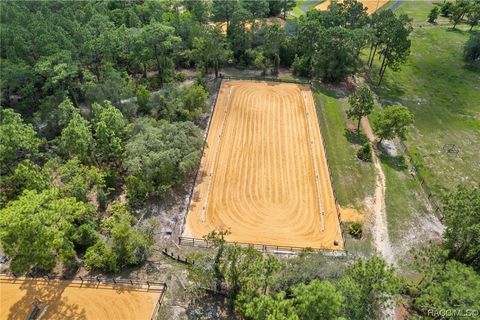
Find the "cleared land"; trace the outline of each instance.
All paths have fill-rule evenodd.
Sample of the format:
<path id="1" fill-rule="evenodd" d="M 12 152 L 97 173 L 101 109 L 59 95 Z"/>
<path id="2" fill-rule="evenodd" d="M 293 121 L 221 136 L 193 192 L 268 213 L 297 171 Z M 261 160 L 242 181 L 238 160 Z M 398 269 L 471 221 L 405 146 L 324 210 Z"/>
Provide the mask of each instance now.
<path id="1" fill-rule="evenodd" d="M 27 319 L 34 307 L 33 303 L 36 298 L 49 306 L 42 319 L 150 319 L 161 292 L 157 290 L 149 290 L 142 288 L 133 289 L 128 285 L 116 286 L 88 284 L 77 281 L 61 281 L 53 280 L 47 281 L 41 280 L 0 278 L 0 319 Z"/>
<path id="2" fill-rule="evenodd" d="M 285 246 L 333 249 L 344 249 L 337 212 L 312 94 L 309 87 L 294 84 L 248 81 L 229 81 L 222 85 L 212 118 L 204 154 L 189 210 L 184 236 L 200 238 L 215 229 L 229 229 L 228 241 Z M 336 239 L 339 245 L 334 245 Z"/>
<path id="3" fill-rule="evenodd" d="M 389 0 L 359 0 L 367 9 L 368 14 L 372 14 L 386 4 Z M 315 7 L 318 10 L 327 10 L 328 6 L 330 5 L 332 1 L 330 0 L 326 0 L 320 4 Z"/>
<path id="4" fill-rule="evenodd" d="M 398 104 L 406 106 L 414 114 L 415 122 L 409 134 L 406 144 L 418 165 L 417 169 L 435 194 L 439 195 L 460 185 L 473 184 L 480 181 L 480 167 L 479 154 L 480 134 L 480 68 L 467 65 L 462 59 L 462 50 L 471 33 L 461 30 L 469 28 L 462 25 L 457 27 L 461 31 L 452 31 L 450 27 L 439 26 L 416 28 L 412 35 L 412 53 L 400 72 L 387 71 L 382 86 L 376 90 L 383 105 Z M 460 150 L 457 156 L 449 154 L 444 149 L 446 144 L 453 144 Z M 409 13 L 408 8 L 403 8 L 404 12 Z M 379 68 L 379 62 L 374 67 Z"/>

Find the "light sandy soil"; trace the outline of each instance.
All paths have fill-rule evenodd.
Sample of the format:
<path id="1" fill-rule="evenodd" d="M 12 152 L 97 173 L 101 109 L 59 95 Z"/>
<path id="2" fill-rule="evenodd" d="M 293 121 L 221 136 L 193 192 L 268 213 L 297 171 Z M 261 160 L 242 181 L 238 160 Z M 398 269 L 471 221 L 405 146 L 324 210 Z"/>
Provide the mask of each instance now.
<path id="1" fill-rule="evenodd" d="M 251 81 L 229 81 L 222 84 L 207 138 L 207 147 L 204 152 L 185 227 L 184 236 L 200 238 L 215 229 L 229 229 L 231 234 L 227 236 L 227 241 L 286 246 L 337 249 L 344 249 L 336 206 L 322 142 L 312 94 L 309 87 L 292 84 Z M 334 245 L 335 239 L 339 245 Z"/>
<path id="2" fill-rule="evenodd" d="M 379 9 L 389 1 L 387 0 L 358 0 L 365 6 L 363 7 L 367 7 L 367 11 L 370 16 L 372 14 Z M 315 7 L 318 10 L 327 10 L 328 7 L 332 1 L 330 0 L 325 0 L 325 1 Z M 339 1 L 337 2 L 341 2 L 343 1 Z"/>
<path id="3" fill-rule="evenodd" d="M 340 207 L 340 212 L 341 218 L 343 222 L 362 222 L 365 218 L 365 214 L 353 208 L 348 208 Z"/>
<path id="4" fill-rule="evenodd" d="M 119 319 L 150 319 L 161 291 L 156 290 L 150 291 L 146 289 L 132 290 L 130 286 L 87 285 L 77 281 L 37 280 L 28 280 L 0 278 L 0 319 L 27 319 L 34 307 L 33 302 L 38 299 L 48 306 L 44 315 L 43 319 L 96 319 L 100 320 Z"/>
<path id="5" fill-rule="evenodd" d="M 386 211 L 385 197 L 386 189 L 386 179 L 379 159 L 375 151 L 372 155 L 373 162 L 377 174 L 376 181 L 375 192 L 372 201 L 367 201 L 367 205 L 371 211 L 373 220 L 372 233 L 374 244 L 376 248 L 388 264 L 395 265 L 395 258 L 393 252 L 391 243 L 389 238 Z M 362 126 L 369 141 L 373 144 L 375 143 L 375 137 L 369 123 L 368 118 L 364 117 L 361 121 Z"/>

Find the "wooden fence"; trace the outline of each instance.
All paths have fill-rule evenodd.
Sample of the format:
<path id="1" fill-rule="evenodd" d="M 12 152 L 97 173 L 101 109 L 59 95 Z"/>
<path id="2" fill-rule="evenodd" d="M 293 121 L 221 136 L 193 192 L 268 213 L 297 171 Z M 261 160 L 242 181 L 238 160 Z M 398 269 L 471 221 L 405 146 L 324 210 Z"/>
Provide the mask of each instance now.
<path id="1" fill-rule="evenodd" d="M 232 242 L 226 242 L 227 244 L 232 245 L 238 245 L 244 247 L 251 247 L 264 253 L 276 254 L 285 255 L 296 255 L 303 252 L 308 252 L 310 251 L 322 253 L 326 255 L 333 256 L 345 256 L 349 253 L 343 249 L 335 250 L 323 249 L 311 248 L 288 246 L 283 246 L 262 244 L 254 243 Z M 212 248 L 213 244 L 203 239 L 189 237 L 179 236 L 178 239 L 178 244 L 180 245 L 196 247 L 201 248 Z"/>
<path id="2" fill-rule="evenodd" d="M 89 284 L 105 284 L 115 286 L 121 285 L 131 286 L 132 289 L 140 289 L 144 290 L 146 285 L 148 291 L 160 291 L 160 295 L 153 310 L 151 319 L 155 320 L 166 293 L 167 288 L 167 284 L 163 282 L 149 281 L 150 280 L 143 281 L 128 279 L 109 278 L 98 276 L 62 276 L 46 274 L 28 273 L 23 274 L 11 272 L 9 273 L 0 273 L 0 278 L 7 278 L 33 280 L 35 279 L 47 281 L 55 280 L 72 281 L 80 281 L 83 286 L 84 283 Z"/>

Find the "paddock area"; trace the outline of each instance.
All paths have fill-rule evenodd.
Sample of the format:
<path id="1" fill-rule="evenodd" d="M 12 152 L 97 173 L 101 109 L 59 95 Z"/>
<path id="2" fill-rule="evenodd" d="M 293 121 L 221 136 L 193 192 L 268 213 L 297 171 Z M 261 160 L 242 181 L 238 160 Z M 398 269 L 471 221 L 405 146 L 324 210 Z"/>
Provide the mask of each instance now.
<path id="1" fill-rule="evenodd" d="M 20 278 L 0 277 L 0 319 L 30 319 L 31 315 L 35 319 L 93 319 L 97 320 L 124 319 L 151 319 L 153 313 L 161 294 L 162 290 L 149 288 L 145 286 L 133 286 L 125 284 L 119 285 L 112 285 L 97 283 L 88 283 L 79 281 L 30 279 Z"/>
<path id="2" fill-rule="evenodd" d="M 222 84 L 211 121 L 206 144 L 188 214 L 183 236 L 201 238 L 213 230 L 228 229 L 231 233 L 226 237 L 227 241 L 236 242 L 336 250 L 343 250 L 343 244 L 337 209 L 332 188 L 312 93 L 308 85 L 259 81 L 231 80 Z"/>

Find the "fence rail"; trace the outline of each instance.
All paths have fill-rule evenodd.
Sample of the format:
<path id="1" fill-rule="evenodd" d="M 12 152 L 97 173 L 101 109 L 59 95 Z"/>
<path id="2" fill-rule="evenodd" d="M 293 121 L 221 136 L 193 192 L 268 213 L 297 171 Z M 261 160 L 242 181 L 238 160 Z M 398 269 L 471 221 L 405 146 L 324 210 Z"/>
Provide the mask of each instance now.
<path id="1" fill-rule="evenodd" d="M 128 279 L 121 279 L 109 278 L 98 276 L 62 276 L 46 274 L 22 273 L 17 273 L 11 272 L 9 273 L 0 273 L 0 277 L 12 278 L 19 279 L 19 278 L 29 279 L 52 280 L 79 281 L 82 283 L 89 283 L 115 285 L 129 285 L 133 287 L 142 287 L 147 286 L 147 290 L 166 290 L 167 286 L 164 282 L 148 281 L 144 281 Z"/>
<path id="2" fill-rule="evenodd" d="M 205 148 L 207 144 L 207 140 L 213 116 L 216 106 L 218 98 L 223 81 L 221 78 L 218 85 L 218 88 L 212 90 L 216 95 L 212 105 L 212 109 L 205 132 L 205 136 L 203 142 L 201 150 L 201 159 L 196 172 L 192 186 L 190 190 L 187 202 L 187 207 L 184 214 L 183 219 L 183 223 L 181 227 L 181 233 L 182 235 L 185 227 L 186 220 L 189 210 L 193 196 L 194 191 L 197 184 L 198 177 L 201 167 L 201 161 L 203 161 L 204 151 L 205 153 Z"/>
<path id="3" fill-rule="evenodd" d="M 242 76 L 228 76 L 222 75 L 221 77 L 226 80 L 242 80 L 259 81 L 263 81 L 276 82 L 285 83 L 306 84 L 310 86 L 311 82 L 306 80 L 292 79 L 284 79 L 271 77 L 259 76 L 248 76 L 250 77 Z"/>
<path id="4" fill-rule="evenodd" d="M 164 291 L 163 289 L 159 297 L 159 298 L 156 303 L 153 311 L 152 314 L 151 320 L 157 320 L 159 311 L 167 290 L 167 286 L 168 285 L 164 284 Z"/>
<path id="5" fill-rule="evenodd" d="M 234 242 L 227 242 L 225 243 L 232 245 L 238 245 L 244 247 L 251 247 L 255 249 L 265 253 L 280 254 L 295 255 L 303 252 L 310 251 L 322 253 L 326 255 L 339 256 L 345 256 L 349 253 L 343 249 L 335 250 L 312 248 L 304 247 L 284 246 L 261 244 L 256 243 Z M 213 244 L 203 239 L 189 237 L 179 236 L 178 239 L 178 244 L 180 245 L 196 247 L 201 248 L 212 248 Z"/>
<path id="6" fill-rule="evenodd" d="M 325 158 L 327 163 L 327 168 L 334 197 L 337 215 L 339 221 L 342 238 L 344 247 L 345 247 L 346 243 L 345 230 L 344 232 L 343 223 L 338 204 L 337 197 L 334 185 L 334 180 L 331 172 L 329 160 L 327 153 L 327 149 L 326 147 L 324 131 L 322 130 L 322 126 L 319 122 L 319 127 L 321 134 L 322 146 L 325 154 Z M 313 97 L 314 105 L 316 113 L 317 119 L 319 119 L 318 117 L 317 110 L 321 110 L 319 106 L 317 104 L 314 95 Z M 315 91 L 313 86 L 314 85 L 310 84 L 310 89 L 313 95 Z"/>
<path id="7" fill-rule="evenodd" d="M 144 289 L 146 285 L 148 291 L 159 291 L 161 292 L 153 310 L 151 320 L 157 319 L 158 312 L 166 293 L 168 287 L 166 283 L 148 280 L 144 281 L 128 279 L 121 279 L 109 278 L 98 276 L 90 276 L 86 277 L 82 276 L 62 276 L 45 274 L 23 273 L 23 274 L 11 272 L 9 273 L 0 273 L 0 278 L 35 280 L 35 279 L 47 281 L 53 280 L 76 281 L 80 281 L 83 286 L 84 283 L 91 284 L 106 284 L 115 286 L 118 285 L 130 285 L 134 289 L 139 289 L 140 287 Z"/>

